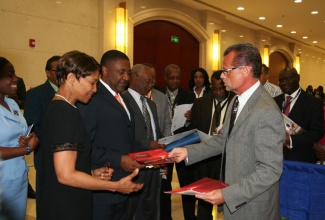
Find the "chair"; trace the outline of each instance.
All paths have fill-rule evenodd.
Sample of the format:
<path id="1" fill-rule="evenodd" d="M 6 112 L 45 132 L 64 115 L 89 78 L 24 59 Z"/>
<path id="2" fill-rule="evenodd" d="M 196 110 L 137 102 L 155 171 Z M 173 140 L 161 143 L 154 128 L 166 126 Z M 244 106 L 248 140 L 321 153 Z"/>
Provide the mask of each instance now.
<path id="1" fill-rule="evenodd" d="M 319 143 L 314 143 L 313 147 L 319 160 L 320 160 L 320 164 L 323 165 L 324 165 L 325 157 L 325 145 L 323 145 Z"/>

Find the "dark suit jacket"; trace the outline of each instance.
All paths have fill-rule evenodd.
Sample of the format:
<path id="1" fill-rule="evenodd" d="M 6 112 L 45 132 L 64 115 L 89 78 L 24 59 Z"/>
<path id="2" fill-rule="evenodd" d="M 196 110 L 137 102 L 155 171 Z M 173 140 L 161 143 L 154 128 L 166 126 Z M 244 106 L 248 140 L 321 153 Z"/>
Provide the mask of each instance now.
<path id="1" fill-rule="evenodd" d="M 135 144 L 134 146 L 136 147 L 135 151 L 142 151 L 149 150 L 150 145 L 150 141 L 146 139 L 146 127 L 144 117 L 138 105 L 132 96 L 129 92 L 130 91 L 126 91 L 121 94 L 123 98 L 123 100 L 126 100 L 129 104 L 134 117 L 135 131 Z M 158 120 L 156 105 L 153 101 L 147 98 L 146 99 L 148 104 L 153 115 L 154 121 L 156 128 L 155 132 L 158 140 L 161 136 Z"/>
<path id="2" fill-rule="evenodd" d="M 97 85 L 97 92 L 93 97 L 88 104 L 82 104 L 78 103 L 77 106 L 83 118 L 87 130 L 91 137 L 92 145 L 91 164 L 93 169 L 99 168 L 104 166 L 106 162 L 110 162 L 111 166 L 114 170 L 114 174 L 112 177 L 112 181 L 116 181 L 128 174 L 128 173 L 124 171 L 120 165 L 122 155 L 126 155 L 133 150 L 132 145 L 134 128 L 132 120 L 130 120 L 125 110 L 105 86 L 100 81 Z M 127 196 L 117 193 L 106 191 L 100 191 L 98 192 L 94 192 L 94 204 L 98 203 L 105 204 L 114 204 L 122 202 L 126 200 Z M 130 112 L 130 108 L 124 99 L 124 101 Z"/>
<path id="3" fill-rule="evenodd" d="M 290 112 L 288 116 L 306 131 L 300 134 L 291 135 L 292 143 L 293 148 L 291 150 L 285 147 L 284 150 L 284 160 L 290 160 L 315 163 L 317 160 L 315 152 L 313 149 L 313 143 L 317 142 L 323 136 L 324 132 L 324 116 L 321 102 L 301 89 L 301 92 Z M 274 98 L 281 111 L 284 100 L 285 94 L 280 95 Z"/>
<path id="4" fill-rule="evenodd" d="M 24 116 L 28 124 L 34 124 L 33 131 L 40 140 L 42 138 L 41 133 L 41 129 L 44 115 L 49 104 L 53 98 L 55 94 L 55 92 L 48 79 L 45 83 L 27 91 L 26 95 L 25 102 Z M 39 147 L 34 151 L 34 163 L 36 170 L 41 169 L 42 165 L 42 153 Z"/>
<path id="5" fill-rule="evenodd" d="M 204 96 L 200 98 L 197 98 L 194 103 L 192 109 L 192 116 L 191 123 L 189 127 L 189 129 L 195 129 L 195 128 L 207 134 L 209 134 L 211 121 L 212 117 L 212 105 L 214 104 L 213 100 L 214 98 L 212 93 L 209 93 Z M 226 112 L 228 107 L 230 101 L 231 101 L 234 96 L 234 93 L 230 93 L 225 108 Z"/>

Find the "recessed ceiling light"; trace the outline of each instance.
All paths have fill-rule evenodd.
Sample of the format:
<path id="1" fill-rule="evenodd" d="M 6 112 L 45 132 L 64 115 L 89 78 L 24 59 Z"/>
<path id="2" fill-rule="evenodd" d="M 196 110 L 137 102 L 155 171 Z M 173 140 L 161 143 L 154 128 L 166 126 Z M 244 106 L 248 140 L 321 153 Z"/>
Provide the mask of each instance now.
<path id="1" fill-rule="evenodd" d="M 61 4 L 63 2 L 59 1 L 54 2 L 57 4 Z"/>
<path id="2" fill-rule="evenodd" d="M 317 14 L 318 14 L 318 11 L 312 11 L 311 14 L 314 14 L 312 15 Z"/>
<path id="3" fill-rule="evenodd" d="M 315 44 L 319 43 L 317 41 L 313 41 L 314 45 Z"/>
<path id="4" fill-rule="evenodd" d="M 259 17 L 259 20 L 265 20 L 265 17 Z"/>
<path id="5" fill-rule="evenodd" d="M 214 25 L 214 23 L 213 22 L 209 22 L 209 25 Z"/>
<path id="6" fill-rule="evenodd" d="M 264 42 L 267 40 L 263 39 L 260 41 Z"/>
<path id="7" fill-rule="evenodd" d="M 296 0 L 293 2 L 297 3 L 301 3 L 303 1 L 301 0 Z"/>
<path id="8" fill-rule="evenodd" d="M 309 37 L 307 36 L 303 36 L 303 39 L 307 39 Z"/>
<path id="9" fill-rule="evenodd" d="M 240 11 L 245 9 L 243 8 L 245 7 L 238 7 L 237 10 L 241 10 Z"/>
<path id="10" fill-rule="evenodd" d="M 243 35 L 239 35 L 240 38 L 243 38 L 245 36 Z"/>
<path id="11" fill-rule="evenodd" d="M 282 24 L 279 24 L 275 27 L 282 28 Z"/>
<path id="12" fill-rule="evenodd" d="M 296 34 L 296 31 L 291 31 L 292 34 Z"/>
<path id="13" fill-rule="evenodd" d="M 142 9 L 145 9 L 147 7 L 144 5 L 139 7 Z"/>
<path id="14" fill-rule="evenodd" d="M 222 30 L 220 31 L 222 32 L 226 32 L 226 30 L 224 29 Z"/>

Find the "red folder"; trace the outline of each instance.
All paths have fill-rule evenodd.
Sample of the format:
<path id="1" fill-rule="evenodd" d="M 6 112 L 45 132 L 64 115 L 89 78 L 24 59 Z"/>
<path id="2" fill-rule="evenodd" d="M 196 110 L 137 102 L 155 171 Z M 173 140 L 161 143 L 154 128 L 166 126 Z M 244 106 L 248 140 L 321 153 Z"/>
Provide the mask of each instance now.
<path id="1" fill-rule="evenodd" d="M 140 163 L 146 164 L 147 165 L 151 165 L 169 163 L 174 161 L 168 157 L 168 153 L 164 150 L 162 149 L 158 149 L 156 150 L 151 150 L 139 152 L 129 153 L 130 156 Z"/>
<path id="2" fill-rule="evenodd" d="M 218 180 L 213 179 L 209 178 L 204 178 L 197 181 L 195 182 L 186 186 L 182 187 L 178 189 L 165 192 L 166 193 L 188 195 L 193 195 L 211 192 L 211 191 L 224 188 L 228 186 L 229 185 L 225 183 Z"/>

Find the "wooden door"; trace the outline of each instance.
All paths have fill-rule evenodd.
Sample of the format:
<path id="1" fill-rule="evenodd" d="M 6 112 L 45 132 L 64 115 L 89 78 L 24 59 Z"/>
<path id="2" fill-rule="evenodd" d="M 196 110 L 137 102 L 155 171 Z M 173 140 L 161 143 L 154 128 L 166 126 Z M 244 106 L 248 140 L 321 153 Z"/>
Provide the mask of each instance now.
<path id="1" fill-rule="evenodd" d="M 156 20 L 143 23 L 134 27 L 134 64 L 145 63 L 150 63 L 154 65 L 156 70 L 156 86 L 165 87 L 164 72 L 165 67 L 169 64 L 175 64 L 181 67 L 182 74 L 181 87 L 187 89 L 188 89 L 188 82 L 190 78 L 190 71 L 195 68 L 199 67 L 199 43 L 188 31 L 177 25 L 166 21 Z M 171 36 L 179 38 L 179 42 L 171 42 Z"/>
<path id="2" fill-rule="evenodd" d="M 282 69 L 287 66 L 288 66 L 288 62 L 284 55 L 282 53 L 278 52 L 275 52 L 270 55 L 269 66 L 269 82 L 274 83 L 272 84 L 278 85 L 279 74 Z"/>

